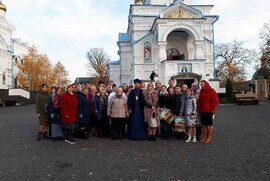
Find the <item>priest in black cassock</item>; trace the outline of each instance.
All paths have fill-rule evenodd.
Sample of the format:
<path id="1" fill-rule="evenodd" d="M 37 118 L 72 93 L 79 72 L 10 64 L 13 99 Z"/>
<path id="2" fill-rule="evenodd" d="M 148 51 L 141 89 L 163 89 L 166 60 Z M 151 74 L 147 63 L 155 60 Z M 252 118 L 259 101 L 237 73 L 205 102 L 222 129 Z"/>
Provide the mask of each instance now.
<path id="1" fill-rule="evenodd" d="M 144 108 L 144 99 L 143 92 L 140 88 L 141 81 L 139 79 L 135 79 L 134 82 L 134 84 L 135 88 L 129 93 L 128 100 L 128 107 L 130 115 L 130 119 L 128 123 L 127 137 L 132 140 L 143 140 L 147 139 L 147 126 L 145 122 L 144 121 L 144 116 L 143 112 Z"/>

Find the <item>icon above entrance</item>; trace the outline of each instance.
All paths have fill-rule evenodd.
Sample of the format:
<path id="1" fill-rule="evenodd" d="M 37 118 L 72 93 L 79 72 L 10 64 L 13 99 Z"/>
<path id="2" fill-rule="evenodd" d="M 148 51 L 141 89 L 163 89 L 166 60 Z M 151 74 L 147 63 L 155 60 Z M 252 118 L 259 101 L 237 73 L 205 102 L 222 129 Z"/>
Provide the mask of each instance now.
<path id="1" fill-rule="evenodd" d="M 201 82 L 202 76 L 200 75 L 195 73 L 187 72 L 182 72 L 175 75 L 170 78 L 176 82 L 176 84 L 180 84 L 181 85 L 186 84 L 189 88 L 194 82 L 194 84 L 199 85 L 200 80 Z"/>

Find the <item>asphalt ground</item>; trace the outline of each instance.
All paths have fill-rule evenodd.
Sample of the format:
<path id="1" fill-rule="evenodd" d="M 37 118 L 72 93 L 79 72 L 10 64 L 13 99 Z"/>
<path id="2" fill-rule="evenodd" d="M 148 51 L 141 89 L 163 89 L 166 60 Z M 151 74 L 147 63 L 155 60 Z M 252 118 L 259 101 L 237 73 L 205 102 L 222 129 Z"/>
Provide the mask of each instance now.
<path id="1" fill-rule="evenodd" d="M 126 181 L 157 180 L 201 181 L 210 180 L 216 181 L 219 180 L 270 181 L 270 103 L 265 104 L 244 106 L 233 105 L 219 106 L 216 114 L 214 135 L 211 144 L 207 145 L 200 143 L 186 143 L 182 140 L 172 139 L 167 141 L 159 139 L 155 142 L 122 140 L 123 141 L 114 141 L 110 139 L 90 138 L 90 140 L 82 140 L 76 139 L 77 144 L 73 145 L 69 145 L 63 141 L 56 141 L 48 140 L 36 141 L 38 122 L 33 106 L 25 106 L 0 108 L 0 181 L 13 180 L 27 181 L 30 180 L 55 180 L 59 181 L 78 180 L 128 180 Z"/>

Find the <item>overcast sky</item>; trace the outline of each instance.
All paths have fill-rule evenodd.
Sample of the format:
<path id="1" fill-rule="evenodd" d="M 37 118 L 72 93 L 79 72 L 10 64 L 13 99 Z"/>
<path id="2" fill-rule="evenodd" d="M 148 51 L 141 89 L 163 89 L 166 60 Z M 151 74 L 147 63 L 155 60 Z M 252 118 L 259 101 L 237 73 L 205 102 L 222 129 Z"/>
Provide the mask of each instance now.
<path id="1" fill-rule="evenodd" d="M 61 61 L 69 72 L 72 82 L 76 77 L 88 75 L 85 66 L 87 64 L 86 53 L 91 47 L 102 47 L 109 54 L 112 60 L 118 60 L 119 56 L 117 54 L 118 48 L 116 44 L 118 36 L 118 32 L 126 32 L 128 21 L 128 17 L 129 7 L 133 0 L 1 0 L 8 8 L 6 16 L 7 20 L 16 27 L 15 37 L 36 46 L 40 53 L 44 53 L 48 55 L 50 60 L 54 63 Z M 220 19 L 215 26 L 215 42 L 218 43 L 228 42 L 237 39 L 243 41 L 246 48 L 259 49 L 259 41 L 258 34 L 264 23 L 270 21 L 270 0 L 259 1 L 253 0 L 193 0 L 193 4 L 210 4 L 214 6 L 211 14 L 219 15 Z"/>

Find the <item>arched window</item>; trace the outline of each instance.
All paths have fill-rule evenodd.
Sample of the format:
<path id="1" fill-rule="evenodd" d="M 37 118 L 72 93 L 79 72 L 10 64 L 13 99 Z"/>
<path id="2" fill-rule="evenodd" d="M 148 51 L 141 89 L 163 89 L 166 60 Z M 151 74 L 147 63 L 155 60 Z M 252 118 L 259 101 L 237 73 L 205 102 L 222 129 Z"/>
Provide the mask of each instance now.
<path id="1" fill-rule="evenodd" d="M 152 54 L 151 48 L 151 44 L 148 42 L 147 41 L 144 45 L 144 63 L 152 63 L 152 59 L 151 52 Z"/>
<path id="2" fill-rule="evenodd" d="M 169 48 L 169 50 L 168 48 L 166 52 L 167 54 L 167 60 L 183 60 L 185 59 L 185 55 L 184 54 L 180 54 L 179 50 L 175 48 Z"/>

